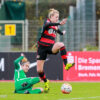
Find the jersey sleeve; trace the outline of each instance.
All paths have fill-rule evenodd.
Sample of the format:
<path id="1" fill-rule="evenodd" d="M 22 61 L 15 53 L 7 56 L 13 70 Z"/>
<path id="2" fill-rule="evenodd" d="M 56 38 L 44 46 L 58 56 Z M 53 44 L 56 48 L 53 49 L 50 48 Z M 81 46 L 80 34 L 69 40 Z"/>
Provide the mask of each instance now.
<path id="1" fill-rule="evenodd" d="M 60 31 L 62 30 L 58 29 L 57 32 L 58 34 L 63 35 L 63 32 Z"/>
<path id="2" fill-rule="evenodd" d="M 48 20 L 45 20 L 44 25 L 43 24 L 44 29 L 49 27 L 50 26 L 57 26 L 61 24 L 59 23 L 53 23 Z"/>
<path id="3" fill-rule="evenodd" d="M 45 24 L 45 28 L 49 27 L 50 26 L 57 26 L 61 24 L 59 23 L 54 23 L 48 22 Z"/>
<path id="4" fill-rule="evenodd" d="M 20 67 L 19 62 L 25 57 L 21 56 L 14 61 L 15 69 L 19 69 Z"/>

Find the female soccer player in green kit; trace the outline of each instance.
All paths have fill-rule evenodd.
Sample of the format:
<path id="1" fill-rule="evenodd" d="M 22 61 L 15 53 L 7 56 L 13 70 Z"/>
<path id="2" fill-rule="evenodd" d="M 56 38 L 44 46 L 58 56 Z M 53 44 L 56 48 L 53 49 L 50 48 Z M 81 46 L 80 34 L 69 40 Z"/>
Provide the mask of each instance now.
<path id="1" fill-rule="evenodd" d="M 40 82 L 40 78 L 38 77 L 28 77 L 30 78 L 26 77 L 26 74 L 24 73 L 28 72 L 30 63 L 24 55 L 25 54 L 21 54 L 21 56 L 14 61 L 15 69 L 14 75 L 15 85 L 15 93 L 26 94 L 36 94 L 44 92 L 43 91 L 43 89 L 41 88 L 32 88 L 33 85 L 39 82 Z"/>

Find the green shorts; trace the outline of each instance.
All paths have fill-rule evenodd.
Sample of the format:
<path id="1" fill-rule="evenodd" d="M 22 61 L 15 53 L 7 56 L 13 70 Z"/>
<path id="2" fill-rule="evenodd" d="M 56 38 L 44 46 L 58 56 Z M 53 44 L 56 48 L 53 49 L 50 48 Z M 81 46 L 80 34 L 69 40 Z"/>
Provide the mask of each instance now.
<path id="1" fill-rule="evenodd" d="M 41 81 L 40 80 L 39 77 L 35 77 L 33 78 L 27 78 L 17 79 L 15 82 L 15 93 L 23 93 L 21 94 L 27 93 L 32 94 L 41 93 L 41 90 L 40 89 L 36 89 L 32 90 L 32 86 L 37 83 Z"/>

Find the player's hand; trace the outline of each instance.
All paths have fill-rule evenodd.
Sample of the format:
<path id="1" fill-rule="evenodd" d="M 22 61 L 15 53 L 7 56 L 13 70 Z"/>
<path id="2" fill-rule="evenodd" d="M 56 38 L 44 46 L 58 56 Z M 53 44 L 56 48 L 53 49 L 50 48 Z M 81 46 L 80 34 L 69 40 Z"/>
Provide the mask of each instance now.
<path id="1" fill-rule="evenodd" d="M 66 32 L 65 30 L 62 31 L 64 35 Z"/>
<path id="2" fill-rule="evenodd" d="M 66 23 L 67 19 L 66 17 L 65 19 L 63 19 L 60 23 L 60 25 L 64 25 Z"/>
<path id="3" fill-rule="evenodd" d="M 21 56 L 25 56 L 22 52 L 21 55 Z"/>
<path id="4" fill-rule="evenodd" d="M 21 56 L 25 57 L 22 59 L 22 62 L 27 62 L 28 61 L 24 54 L 22 53 L 21 52 Z"/>

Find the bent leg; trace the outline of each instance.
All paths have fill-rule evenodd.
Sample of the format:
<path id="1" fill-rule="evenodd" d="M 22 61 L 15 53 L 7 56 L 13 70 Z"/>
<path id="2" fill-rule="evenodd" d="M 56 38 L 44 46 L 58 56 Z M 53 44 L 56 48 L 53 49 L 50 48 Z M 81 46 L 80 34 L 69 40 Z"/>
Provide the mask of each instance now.
<path id="1" fill-rule="evenodd" d="M 67 70 L 68 70 L 72 67 L 73 67 L 75 63 L 74 62 L 72 63 L 68 63 L 67 60 L 67 52 L 65 47 L 63 43 L 62 42 L 59 42 L 55 43 L 52 49 L 52 53 L 56 53 L 60 50 L 61 57 L 64 63 L 66 71 Z"/>
<path id="2" fill-rule="evenodd" d="M 15 93 L 22 94 L 30 94 L 29 91 L 30 90 L 20 90 L 18 91 L 19 90 L 15 91 Z"/>
<path id="3" fill-rule="evenodd" d="M 41 88 L 34 88 L 28 92 L 30 92 L 30 94 L 36 94 L 44 92 L 43 91 L 43 89 Z"/>
<path id="4" fill-rule="evenodd" d="M 65 45 L 61 42 L 57 42 L 53 45 L 52 52 L 53 53 L 57 53 L 60 49 L 60 48 L 64 46 Z"/>
<path id="5" fill-rule="evenodd" d="M 22 90 L 18 90 L 14 93 L 23 94 L 36 94 L 44 92 L 43 91 L 43 89 L 41 88 L 37 88 L 33 89 L 31 88 L 27 88 L 29 89 Z"/>
<path id="6" fill-rule="evenodd" d="M 40 78 L 38 77 L 34 77 L 30 79 L 28 83 L 30 86 L 31 86 L 39 82 L 40 82 Z"/>
<path id="7" fill-rule="evenodd" d="M 67 62 L 67 55 L 65 47 L 63 43 L 62 42 L 58 42 L 56 43 L 55 43 L 52 49 L 52 53 L 56 53 L 60 50 L 61 57 L 63 61 L 65 66 L 66 66 Z"/>
<path id="8" fill-rule="evenodd" d="M 16 81 L 15 82 L 15 89 L 17 90 L 21 90 L 26 89 L 32 87 L 32 85 L 33 85 L 39 82 L 40 81 L 39 77 L 35 77 L 33 78 L 26 78 L 20 79 Z"/>

